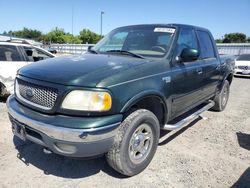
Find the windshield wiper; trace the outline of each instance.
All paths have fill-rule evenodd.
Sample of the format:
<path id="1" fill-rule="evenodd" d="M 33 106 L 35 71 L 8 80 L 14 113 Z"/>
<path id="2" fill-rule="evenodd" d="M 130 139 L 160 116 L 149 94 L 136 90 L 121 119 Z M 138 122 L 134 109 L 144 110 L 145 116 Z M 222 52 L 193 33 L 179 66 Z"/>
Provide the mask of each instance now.
<path id="1" fill-rule="evenodd" d="M 105 52 L 118 53 L 129 55 L 133 57 L 141 58 L 142 59 L 146 59 L 144 57 L 138 54 L 133 53 L 129 51 L 123 50 L 109 50 Z"/>

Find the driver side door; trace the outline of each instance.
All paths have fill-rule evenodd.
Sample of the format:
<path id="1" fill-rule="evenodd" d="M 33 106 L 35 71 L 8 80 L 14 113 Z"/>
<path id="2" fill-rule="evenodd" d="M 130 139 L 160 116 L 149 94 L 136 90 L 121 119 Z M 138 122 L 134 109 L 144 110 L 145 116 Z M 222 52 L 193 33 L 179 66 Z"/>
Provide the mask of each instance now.
<path id="1" fill-rule="evenodd" d="M 177 61 L 176 58 L 179 58 L 181 53 L 183 49 L 188 48 L 198 49 L 198 43 L 195 31 L 189 28 L 182 28 L 179 33 L 174 56 L 172 63 L 172 80 L 171 84 L 172 98 L 172 117 L 175 117 L 189 110 L 195 106 L 199 102 L 202 97 L 203 78 L 204 80 L 202 65 L 203 65 L 203 61 L 199 59 L 189 62 L 185 62 Z"/>

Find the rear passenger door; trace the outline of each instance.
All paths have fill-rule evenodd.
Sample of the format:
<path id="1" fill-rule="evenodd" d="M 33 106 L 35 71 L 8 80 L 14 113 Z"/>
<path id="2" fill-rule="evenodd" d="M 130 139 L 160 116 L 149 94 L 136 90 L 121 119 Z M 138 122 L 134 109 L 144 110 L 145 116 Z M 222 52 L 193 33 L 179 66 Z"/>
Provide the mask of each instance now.
<path id="1" fill-rule="evenodd" d="M 191 62 L 175 62 L 176 57 L 179 57 L 181 53 L 184 48 L 189 48 L 198 49 L 198 43 L 195 31 L 191 28 L 182 28 L 179 33 L 174 56 L 174 60 L 172 62 L 172 82 L 171 80 L 172 87 L 171 92 L 172 90 L 172 116 L 176 116 L 188 110 L 200 101 L 202 97 L 203 78 L 204 80 L 202 67 L 203 65 L 203 60 L 198 59 L 198 60 Z"/>
<path id="2" fill-rule="evenodd" d="M 200 59 L 203 60 L 203 67 L 204 81 L 203 86 L 204 84 L 203 93 L 204 98 L 208 97 L 214 94 L 217 88 L 219 82 L 220 76 L 220 62 L 215 51 L 215 45 L 216 45 L 213 39 L 213 38 L 209 32 L 201 30 L 197 30 L 197 35 L 199 43 L 200 49 Z"/>

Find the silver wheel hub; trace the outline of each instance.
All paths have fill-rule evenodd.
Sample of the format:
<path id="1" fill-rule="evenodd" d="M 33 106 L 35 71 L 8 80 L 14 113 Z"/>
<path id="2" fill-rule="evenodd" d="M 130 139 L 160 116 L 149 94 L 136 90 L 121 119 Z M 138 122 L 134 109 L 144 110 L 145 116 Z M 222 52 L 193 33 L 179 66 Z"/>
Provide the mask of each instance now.
<path id="1" fill-rule="evenodd" d="M 128 147 L 129 153 L 129 157 L 132 162 L 137 164 L 143 162 L 146 158 L 150 152 L 152 147 L 153 141 L 153 136 L 151 127 L 147 124 L 141 124 L 134 132 L 130 140 L 129 145 L 129 149 Z"/>
<path id="2" fill-rule="evenodd" d="M 226 86 L 223 90 L 222 103 L 223 107 L 227 102 L 228 96 L 228 89 Z"/>

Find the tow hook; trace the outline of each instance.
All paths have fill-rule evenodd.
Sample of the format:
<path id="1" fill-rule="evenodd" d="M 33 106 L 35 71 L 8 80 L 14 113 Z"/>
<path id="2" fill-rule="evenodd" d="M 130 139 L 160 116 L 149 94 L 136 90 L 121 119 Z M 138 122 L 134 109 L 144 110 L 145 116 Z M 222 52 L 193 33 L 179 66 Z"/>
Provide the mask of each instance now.
<path id="1" fill-rule="evenodd" d="M 47 148 L 43 148 L 43 152 L 46 154 L 52 154 L 52 151 Z"/>

